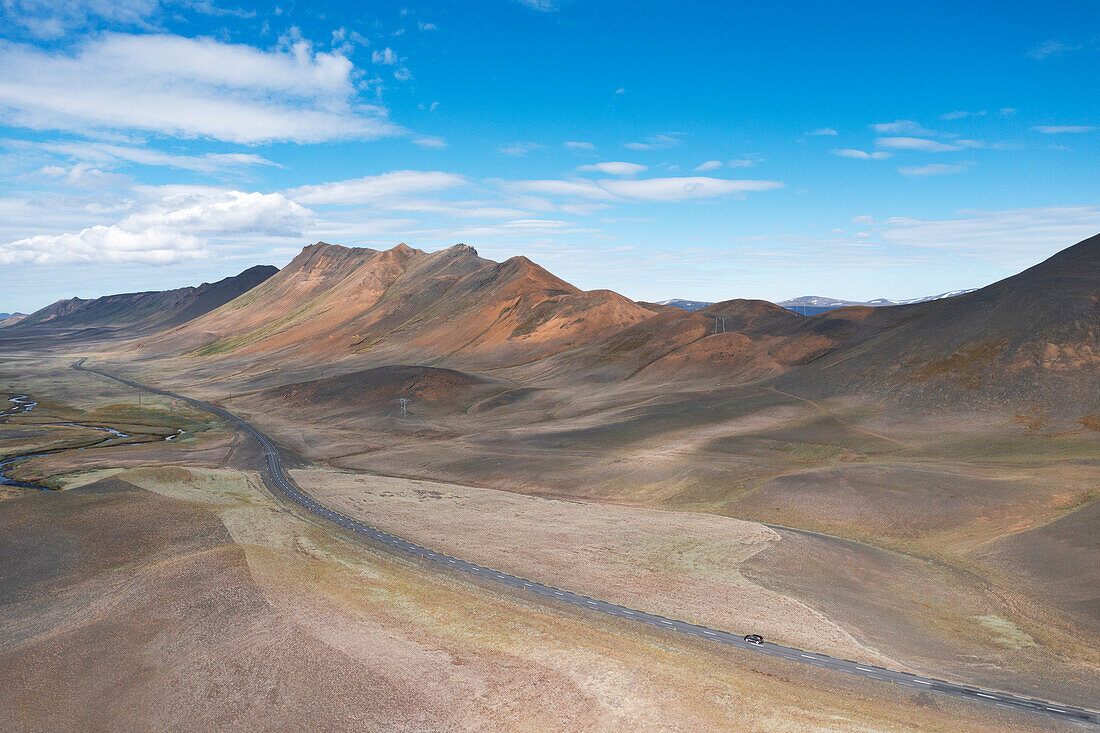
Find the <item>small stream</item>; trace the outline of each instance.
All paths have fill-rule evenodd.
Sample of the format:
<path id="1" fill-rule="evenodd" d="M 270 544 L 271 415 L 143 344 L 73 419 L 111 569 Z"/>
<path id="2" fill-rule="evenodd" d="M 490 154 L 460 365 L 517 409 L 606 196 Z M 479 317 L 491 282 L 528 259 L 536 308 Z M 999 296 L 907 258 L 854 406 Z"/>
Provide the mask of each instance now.
<path id="1" fill-rule="evenodd" d="M 0 460 L 0 486 L 34 489 L 46 491 L 49 487 L 29 482 L 21 481 L 7 476 L 8 471 L 15 463 L 37 457 L 53 454 L 72 449 L 60 449 L 34 454 L 21 455 Z M 132 436 L 112 428 L 69 422 L 53 422 L 49 423 L 19 423 L 28 426 L 62 426 L 94 430 L 108 433 L 110 437 L 106 437 L 97 443 L 77 448 L 74 450 L 82 450 L 99 447 L 116 439 L 124 439 Z M 0 414 L 0 422 L 6 422 L 12 416 L 31 412 L 39 403 L 30 399 L 29 395 L 18 395 L 8 398 L 15 408 Z M 177 429 L 176 433 L 165 437 L 164 441 L 171 441 L 185 434 L 184 429 Z M 117 443 L 113 445 L 125 445 Z"/>

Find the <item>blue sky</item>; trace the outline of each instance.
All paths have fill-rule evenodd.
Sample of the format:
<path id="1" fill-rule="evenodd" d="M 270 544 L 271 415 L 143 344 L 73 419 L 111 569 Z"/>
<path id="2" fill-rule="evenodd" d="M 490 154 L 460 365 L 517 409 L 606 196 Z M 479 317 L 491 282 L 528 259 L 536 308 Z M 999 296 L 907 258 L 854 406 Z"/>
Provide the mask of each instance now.
<path id="1" fill-rule="evenodd" d="M 413 3 L 281 2 L 273 5 L 230 0 L 10 0 L 0 26 L 0 311 L 33 310 L 59 298 L 181 286 L 224 277 L 258 263 L 283 265 L 306 243 L 319 240 L 380 248 L 402 242 L 430 251 L 464 241 L 495 260 L 523 253 L 583 289 L 611 288 L 637 299 L 755 297 L 776 300 L 810 293 L 854 299 L 913 297 L 992 283 L 1100 230 L 1100 10 L 1095 2 L 997 3 L 996 11 L 965 3 L 698 3 L 519 0 Z"/>

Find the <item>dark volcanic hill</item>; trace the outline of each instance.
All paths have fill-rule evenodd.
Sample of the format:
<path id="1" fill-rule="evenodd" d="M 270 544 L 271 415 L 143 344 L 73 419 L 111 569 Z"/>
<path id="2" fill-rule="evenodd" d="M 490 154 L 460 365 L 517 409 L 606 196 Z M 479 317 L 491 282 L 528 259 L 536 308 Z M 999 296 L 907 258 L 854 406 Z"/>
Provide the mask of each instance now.
<path id="1" fill-rule="evenodd" d="M 850 319 L 848 342 L 797 372 L 788 373 L 781 381 L 805 393 L 821 395 L 844 393 L 886 395 L 929 406 L 1015 407 L 1040 411 L 1056 406 L 1074 406 L 1085 411 L 1098 409 L 1100 397 L 1100 238 L 1097 234 L 1012 277 L 964 295 L 910 305 L 870 309 L 844 308 L 805 320 L 808 327 L 825 319 Z"/>
<path id="2" fill-rule="evenodd" d="M 279 270 L 272 266 L 254 266 L 237 275 L 212 283 L 164 291 L 153 291 L 112 295 L 91 299 L 76 298 L 58 301 L 29 315 L 6 329 L 5 336 L 28 336 L 37 333 L 47 334 L 76 333 L 103 335 L 113 332 L 128 336 L 164 330 L 187 322 L 217 308 L 263 282 Z"/>

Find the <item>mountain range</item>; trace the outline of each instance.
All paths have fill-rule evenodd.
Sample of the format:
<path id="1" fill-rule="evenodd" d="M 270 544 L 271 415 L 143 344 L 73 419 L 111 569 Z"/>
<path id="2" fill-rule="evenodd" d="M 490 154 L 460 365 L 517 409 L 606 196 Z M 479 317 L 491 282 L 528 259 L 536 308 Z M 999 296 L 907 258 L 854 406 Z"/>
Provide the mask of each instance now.
<path id="1" fill-rule="evenodd" d="M 856 301 L 809 295 L 777 302 L 776 304 L 803 315 L 815 315 L 838 308 L 854 306 L 869 306 L 873 307 L 911 304 L 953 297 L 971 292 L 975 289 L 966 289 L 945 292 L 935 295 L 909 299 L 895 300 L 879 298 L 868 301 Z M 682 299 L 673 299 L 657 302 L 658 305 L 675 307 L 690 311 L 700 310 L 714 304 L 712 302 Z"/>
<path id="2" fill-rule="evenodd" d="M 842 305 L 812 316 L 796 313 L 786 304 L 736 299 L 688 310 L 674 303 L 640 304 L 608 290 L 582 291 L 522 256 L 494 263 L 464 244 L 430 253 L 402 244 L 385 251 L 320 243 L 308 246 L 284 268 L 256 267 L 217 283 L 170 291 L 60 301 L 0 330 L 0 339 L 47 334 L 69 338 L 132 338 L 138 354 L 183 356 L 192 364 L 244 366 L 275 374 L 322 363 L 349 372 L 404 365 L 472 372 L 525 384 L 706 380 L 723 384 L 775 383 L 818 397 L 845 394 L 938 407 L 977 407 L 1054 405 L 1075 411 L 1093 403 L 1100 392 L 1100 304 L 1100 235 L 1079 243 L 1018 275 L 972 292 L 942 295 L 906 304 Z"/>

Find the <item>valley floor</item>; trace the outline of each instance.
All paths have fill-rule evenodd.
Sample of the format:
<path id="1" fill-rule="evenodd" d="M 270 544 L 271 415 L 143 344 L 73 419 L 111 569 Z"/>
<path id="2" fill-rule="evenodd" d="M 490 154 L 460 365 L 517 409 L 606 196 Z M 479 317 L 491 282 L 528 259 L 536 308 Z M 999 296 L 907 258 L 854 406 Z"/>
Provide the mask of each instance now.
<path id="1" fill-rule="evenodd" d="M 79 446 L 97 437 L 31 422 L 102 424 L 149 439 L 138 444 L 67 450 L 19 463 L 18 475 L 65 491 L 10 490 L 0 505 L 0 556 L 8 558 L 0 610 L 0 720 L 6 728 L 115 727 L 128 728 L 289 727 L 307 720 L 313 728 L 456 729 L 1048 730 L 1057 723 L 711 646 L 571 610 L 532 603 L 507 591 L 432 571 L 359 545 L 271 498 L 254 473 L 256 449 L 202 414 L 113 385 L 66 368 L 72 359 L 4 359 L 0 364 L 0 391 L 36 395 L 40 408 L 0 426 L 0 455 Z M 329 425 L 238 397 L 234 405 L 306 458 L 293 475 L 309 491 L 390 531 L 469 560 L 627 604 L 852 658 L 901 668 L 946 670 L 960 680 L 1096 707 L 1097 658 L 1094 593 L 1052 573 L 1041 583 L 1027 584 L 1026 573 L 1056 560 L 1069 580 L 1096 557 L 1083 541 L 1097 527 L 1087 486 L 1097 467 L 1080 459 L 1093 438 L 1084 432 L 1047 440 L 1043 465 L 1015 441 L 985 462 L 973 459 L 964 427 L 936 441 L 919 429 L 877 424 L 873 415 L 837 414 L 854 428 L 839 445 L 810 438 L 822 430 L 811 411 L 782 399 L 715 422 L 685 440 L 668 441 L 670 427 L 626 438 L 602 427 L 647 410 L 645 397 L 551 423 L 558 443 L 536 428 L 480 423 L 481 431 L 459 431 L 442 419 L 383 432 L 378 422 Z M 715 499 L 702 489 L 714 476 L 739 474 L 747 487 Z M 906 517 L 876 509 L 870 498 L 885 485 Z M 479 489 L 466 480 L 483 461 L 499 462 Z M 954 504 L 922 514 L 920 492 Z M 683 474 L 702 454 L 711 466 L 701 474 Z M 850 510 L 832 509 L 846 500 L 825 490 L 846 485 Z M 345 452 L 342 441 L 376 449 Z M 811 511 L 798 502 L 818 492 Z M 179 441 L 162 440 L 182 427 Z"/>

